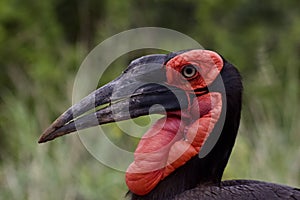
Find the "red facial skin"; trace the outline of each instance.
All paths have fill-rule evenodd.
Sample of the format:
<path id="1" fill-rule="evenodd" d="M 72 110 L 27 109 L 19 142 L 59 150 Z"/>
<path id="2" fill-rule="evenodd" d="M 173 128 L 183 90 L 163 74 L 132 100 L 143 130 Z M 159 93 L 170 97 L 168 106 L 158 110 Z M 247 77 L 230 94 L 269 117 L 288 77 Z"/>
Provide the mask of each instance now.
<path id="1" fill-rule="evenodd" d="M 162 180 L 193 157 L 197 155 L 214 127 L 220 116 L 222 108 L 222 97 L 220 93 L 214 92 L 195 97 L 190 103 L 187 109 L 179 111 L 167 113 L 167 116 L 157 121 L 145 134 L 140 141 L 134 155 L 134 162 L 128 168 L 126 174 L 126 183 L 131 192 L 140 195 L 144 195 L 148 193 Z M 167 84 L 183 89 L 188 93 L 194 93 L 194 90 L 204 88 L 214 81 L 223 67 L 223 61 L 221 57 L 214 52 L 206 50 L 191 50 L 173 58 L 166 63 L 167 79 Z M 197 74 L 188 80 L 182 76 L 182 70 L 187 64 L 191 64 L 197 68 Z"/>

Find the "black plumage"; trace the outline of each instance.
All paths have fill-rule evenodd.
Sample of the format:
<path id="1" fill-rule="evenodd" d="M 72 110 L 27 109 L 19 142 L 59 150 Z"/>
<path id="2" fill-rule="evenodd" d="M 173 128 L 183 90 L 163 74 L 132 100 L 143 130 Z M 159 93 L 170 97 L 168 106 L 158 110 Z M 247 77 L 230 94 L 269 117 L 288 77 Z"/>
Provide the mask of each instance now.
<path id="1" fill-rule="evenodd" d="M 262 199 L 271 200 L 284 200 L 282 199 L 299 200 L 300 198 L 300 191 L 299 189 L 281 185 L 277 184 L 259 181 L 249 180 L 231 180 L 229 181 L 225 181 L 221 182 L 220 186 L 212 185 L 200 185 L 190 190 L 184 192 L 172 199 L 175 200 L 212 200 L 236 200 L 234 199 L 243 200 L 264 200 Z"/>

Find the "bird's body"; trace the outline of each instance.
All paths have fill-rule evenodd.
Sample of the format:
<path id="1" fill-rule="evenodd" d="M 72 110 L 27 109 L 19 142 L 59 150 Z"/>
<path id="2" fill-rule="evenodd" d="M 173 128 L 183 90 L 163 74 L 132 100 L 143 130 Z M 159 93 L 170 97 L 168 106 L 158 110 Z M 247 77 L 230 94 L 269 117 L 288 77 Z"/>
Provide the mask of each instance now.
<path id="1" fill-rule="evenodd" d="M 159 199 L 172 200 L 265 200 L 263 199 L 270 200 L 300 200 L 300 190 L 296 188 L 267 182 L 252 180 L 228 180 L 226 181 L 222 181 L 219 185 L 215 184 L 200 184 L 193 188 L 185 191 L 172 197 L 162 195 L 166 190 L 161 191 L 160 195 L 152 197 L 152 199 L 161 200 Z M 151 198 L 135 196 L 131 199 L 140 200 L 151 199 Z"/>
<path id="2" fill-rule="evenodd" d="M 135 159 L 126 171 L 126 182 L 130 190 L 126 196 L 132 200 L 208 199 L 300 199 L 300 189 L 270 183 L 248 180 L 220 181 L 234 145 L 240 122 L 242 99 L 242 84 L 240 75 L 236 68 L 215 52 L 204 50 L 186 50 L 165 55 L 161 54 L 142 57 L 133 61 L 120 77 L 94 92 L 82 101 L 72 107 L 59 117 L 45 132 L 40 139 L 41 143 L 74 131 L 92 126 L 149 114 L 149 109 L 152 105 L 159 104 L 163 106 L 166 111 L 165 117 L 157 121 L 142 138 L 135 152 Z M 92 108 L 108 103 L 112 102 L 109 106 L 102 108 L 94 113 L 80 116 Z M 205 156 L 199 156 L 206 149 L 205 145 L 211 147 Z M 163 113 L 160 108 L 151 113 Z M 96 115 L 97 121 L 91 121 Z M 112 94 L 114 88 L 118 92 Z M 216 139 L 214 143 L 212 138 Z"/>
<path id="3" fill-rule="evenodd" d="M 300 190 L 295 188 L 290 187 L 266 182 L 250 180 L 230 180 L 228 181 L 223 181 L 218 185 L 200 185 L 192 189 L 186 191 L 180 194 L 173 198 L 175 200 L 236 200 L 234 199 L 243 200 L 264 200 L 262 199 L 279 200 L 287 199 L 294 200 L 300 200 Z"/>

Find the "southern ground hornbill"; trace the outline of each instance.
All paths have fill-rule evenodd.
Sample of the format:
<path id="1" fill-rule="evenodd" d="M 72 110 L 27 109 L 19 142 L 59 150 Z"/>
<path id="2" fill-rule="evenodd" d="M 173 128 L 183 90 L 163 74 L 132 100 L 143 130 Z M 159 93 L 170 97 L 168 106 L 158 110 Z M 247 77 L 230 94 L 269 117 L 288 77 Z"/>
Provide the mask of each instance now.
<path id="1" fill-rule="evenodd" d="M 129 189 L 128 196 L 131 200 L 202 199 L 300 199 L 300 189 L 270 183 L 248 180 L 239 180 L 221 181 L 222 175 L 231 153 L 239 126 L 241 110 L 242 86 L 240 74 L 235 67 L 214 51 L 195 49 L 166 54 L 158 54 L 145 56 L 132 61 L 128 67 L 118 78 L 98 89 L 70 108 L 59 117 L 42 135 L 39 142 L 45 142 L 66 134 L 93 126 L 127 119 L 149 114 L 150 107 L 152 113 L 164 114 L 141 139 L 135 152 L 134 161 L 128 168 L 126 172 L 126 183 Z M 217 139 L 210 144 L 211 148 L 205 156 L 199 156 L 205 146 L 212 137 Z M 95 112 L 87 112 L 96 107 Z M 162 105 L 153 107 L 157 104 Z"/>

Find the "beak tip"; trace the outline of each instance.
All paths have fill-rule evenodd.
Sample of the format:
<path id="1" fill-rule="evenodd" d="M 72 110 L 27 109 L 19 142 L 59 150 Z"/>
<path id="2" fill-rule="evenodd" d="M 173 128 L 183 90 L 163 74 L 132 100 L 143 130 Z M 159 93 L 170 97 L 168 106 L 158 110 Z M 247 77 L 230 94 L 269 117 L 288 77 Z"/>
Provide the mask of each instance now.
<path id="1" fill-rule="evenodd" d="M 45 142 L 43 138 L 39 138 L 38 143 L 40 144 L 46 142 L 46 140 Z"/>
<path id="2" fill-rule="evenodd" d="M 50 136 L 52 135 L 51 132 L 47 132 L 45 131 L 40 137 L 38 141 L 39 144 L 47 142 L 54 139 L 55 137 L 54 138 Z"/>
<path id="3" fill-rule="evenodd" d="M 54 134 L 53 133 L 63 126 L 65 124 L 66 120 L 64 119 L 64 115 L 61 116 L 54 121 L 43 133 L 40 137 L 38 141 L 38 143 L 44 143 L 52 140 L 56 138 L 57 136 Z"/>
<path id="4" fill-rule="evenodd" d="M 38 143 L 44 143 L 54 139 L 55 137 L 55 135 L 53 133 L 60 127 L 57 127 L 55 121 L 51 126 L 46 129 L 40 137 L 38 141 Z"/>
<path id="5" fill-rule="evenodd" d="M 52 139 L 48 136 L 51 136 L 51 132 L 54 132 L 52 131 L 48 131 L 47 132 L 48 128 L 40 137 L 38 141 L 38 143 L 44 143 L 50 140 Z"/>

